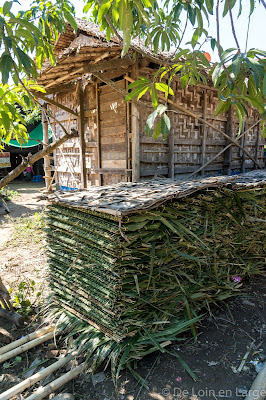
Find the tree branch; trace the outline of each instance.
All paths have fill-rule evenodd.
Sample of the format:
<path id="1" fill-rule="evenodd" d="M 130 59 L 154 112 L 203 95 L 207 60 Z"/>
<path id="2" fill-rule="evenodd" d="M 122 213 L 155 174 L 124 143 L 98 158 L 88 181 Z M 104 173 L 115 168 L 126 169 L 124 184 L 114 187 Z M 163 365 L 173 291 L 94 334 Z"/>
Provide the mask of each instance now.
<path id="1" fill-rule="evenodd" d="M 234 24 L 232 12 L 231 5 L 231 0 L 228 0 L 228 6 L 230 18 L 231 23 L 231 27 L 232 31 L 236 44 L 238 51 L 239 53 L 240 51 L 240 47 L 236 34 Z"/>
<path id="2" fill-rule="evenodd" d="M 219 4 L 220 0 L 217 0 L 216 9 L 216 29 L 217 35 L 216 33 L 217 37 L 218 49 L 219 58 L 221 59 L 221 51 L 220 38 L 220 34 L 219 17 Z"/>
<path id="3" fill-rule="evenodd" d="M 266 10 L 266 2 L 263 0 L 261 0 L 261 2 L 263 5 Z"/>

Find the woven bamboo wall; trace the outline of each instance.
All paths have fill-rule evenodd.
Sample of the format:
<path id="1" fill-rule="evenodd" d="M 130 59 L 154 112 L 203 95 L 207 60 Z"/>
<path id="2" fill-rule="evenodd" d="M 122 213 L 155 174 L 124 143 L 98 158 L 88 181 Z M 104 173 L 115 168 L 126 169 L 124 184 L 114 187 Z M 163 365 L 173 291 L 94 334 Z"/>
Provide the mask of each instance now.
<path id="1" fill-rule="evenodd" d="M 88 185 L 106 185 L 131 180 L 131 106 L 123 101 L 123 96 L 108 85 L 100 84 L 88 84 L 84 90 L 85 157 Z M 171 137 L 164 141 L 160 136 L 157 140 L 146 136 L 144 132 L 145 124 L 149 114 L 153 111 L 148 97 L 142 97 L 146 105 L 139 108 L 140 150 L 140 175 L 142 179 L 159 176 L 170 177 L 169 158 L 169 141 L 174 140 L 174 174 L 177 179 L 198 169 L 202 164 L 215 156 L 227 145 L 226 139 L 218 132 L 201 123 L 184 113 L 178 112 L 173 108 L 169 115 L 171 119 Z M 214 112 L 218 102 L 217 92 L 211 88 L 190 86 L 183 91 L 180 86 L 180 82 L 176 80 L 172 86 L 175 92 L 174 101 L 201 117 L 207 120 L 221 130 L 236 137 L 239 127 L 236 117 L 232 115 L 232 125 L 231 134 L 228 130 L 229 113 L 214 117 Z M 62 147 L 63 157 L 60 150 L 55 151 L 55 160 L 56 180 L 62 186 L 73 187 L 81 187 L 81 176 L 82 172 L 79 139 L 74 138 L 68 141 Z M 235 173 L 254 169 L 254 163 L 233 145 L 230 151 L 222 154 L 212 163 L 205 168 L 204 173 L 211 174 Z M 261 165 L 265 166 L 263 158 L 263 150 L 266 143 L 260 136 L 258 125 L 249 132 L 241 143 Z M 71 114 L 69 124 L 69 114 L 56 107 L 56 118 L 66 127 L 80 129 L 80 120 Z M 75 92 L 64 94 L 58 94 L 55 100 L 72 109 L 79 104 L 79 98 Z M 63 133 L 61 126 L 54 123 L 53 128 L 56 138 Z M 244 130 L 256 122 L 255 116 L 251 114 L 250 119 L 245 121 Z M 138 71 L 140 75 L 151 78 L 152 70 L 146 69 Z M 125 90 L 127 84 L 123 78 L 114 83 Z"/>
<path id="2" fill-rule="evenodd" d="M 208 161 L 221 151 L 227 144 L 226 139 L 218 132 L 201 123 L 188 115 L 173 108 L 169 114 L 171 121 L 171 127 L 174 138 L 174 171 L 176 177 L 193 172 L 199 168 L 203 163 Z M 177 79 L 172 85 L 175 95 L 173 100 L 188 110 L 205 119 L 224 132 L 228 133 L 228 113 L 214 117 L 214 113 L 218 103 L 218 98 L 217 91 L 211 88 L 189 86 L 184 90 L 182 90 L 180 83 Z M 158 176 L 168 176 L 169 150 L 168 140 L 164 141 L 161 138 L 155 139 L 146 136 L 144 132 L 145 124 L 149 114 L 153 111 L 148 98 L 145 98 L 146 107 L 140 107 L 140 173 L 143 178 Z M 260 138 L 258 125 L 246 135 L 245 141 L 241 143 L 250 153 L 255 158 L 264 166 L 263 157 L 263 148 L 266 143 L 264 139 Z M 245 156 L 234 146 L 232 152 L 232 158 L 231 167 L 232 173 L 241 172 L 254 169 L 254 163 Z M 205 173 L 212 174 L 222 174 L 225 170 L 225 152 L 212 163 L 206 167 Z M 232 131 L 233 137 L 237 136 L 239 126 L 236 118 L 233 114 L 233 127 Z M 250 119 L 244 123 L 246 129 L 256 122 L 255 116 L 251 114 Z M 151 79 L 151 73 L 149 74 L 146 68 L 140 71 L 140 75 Z"/>
<path id="3" fill-rule="evenodd" d="M 64 143 L 61 147 L 54 152 L 54 166 L 52 169 L 55 171 L 56 177 L 55 181 L 59 183 L 63 187 L 68 187 L 75 188 L 80 187 L 81 178 L 80 169 L 80 146 L 78 138 L 73 138 Z M 78 130 L 78 118 L 57 107 L 52 106 L 53 113 L 59 122 L 69 131 L 73 128 Z M 73 109 L 78 100 L 74 91 L 66 94 L 60 94 L 56 95 L 55 100 L 64 105 Z M 62 127 L 57 123 L 54 122 L 52 126 L 53 134 L 54 138 L 58 138 L 64 134 Z"/>

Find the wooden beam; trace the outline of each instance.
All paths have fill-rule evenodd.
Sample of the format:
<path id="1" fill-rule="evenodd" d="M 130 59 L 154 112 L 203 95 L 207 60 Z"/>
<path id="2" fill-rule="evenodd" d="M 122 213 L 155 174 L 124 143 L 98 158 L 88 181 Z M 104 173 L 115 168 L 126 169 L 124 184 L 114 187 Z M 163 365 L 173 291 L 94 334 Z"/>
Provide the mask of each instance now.
<path id="1" fill-rule="evenodd" d="M 46 96 L 42 93 L 40 92 L 32 91 L 33 94 L 38 98 L 40 98 L 46 102 L 64 110 L 65 111 L 76 116 L 78 116 L 78 113 L 56 101 Z"/>
<path id="2" fill-rule="evenodd" d="M 76 84 L 74 83 L 67 83 L 69 84 L 62 85 L 58 85 L 53 88 L 49 89 L 45 89 L 46 91 L 44 95 L 57 94 L 64 94 L 70 92 L 74 92 L 76 89 Z M 38 91 L 37 93 L 39 93 Z"/>
<path id="3" fill-rule="evenodd" d="M 230 175 L 231 175 L 232 169 L 232 146 L 230 146 L 224 152 L 224 159 L 223 166 L 224 164 L 223 170 L 225 174 Z M 227 116 L 226 131 L 227 135 L 231 138 L 233 138 L 233 112 L 232 107 L 231 105 L 228 111 Z M 226 143 L 226 147 L 228 146 L 229 142 L 227 139 Z"/>
<path id="4" fill-rule="evenodd" d="M 207 130 L 207 126 L 204 124 L 202 124 L 201 127 L 202 136 L 201 151 L 201 161 L 202 167 L 206 162 L 206 150 Z M 206 120 L 207 112 L 207 104 L 208 98 L 207 91 L 205 90 L 203 90 L 202 105 L 203 111 L 202 116 L 203 114 L 203 119 Z M 205 172 L 203 167 L 203 169 L 201 171 L 201 175 L 203 176 Z"/>
<path id="5" fill-rule="evenodd" d="M 86 156 L 85 129 L 85 125 L 84 104 L 84 91 L 82 87 L 80 87 L 79 90 L 79 102 L 80 106 L 79 125 L 79 130 L 80 136 L 79 134 L 80 150 L 80 166 L 81 180 L 81 184 L 82 188 L 87 188 L 87 179 L 86 160 Z"/>
<path id="6" fill-rule="evenodd" d="M 99 85 L 97 84 L 95 85 L 96 95 L 96 106 L 97 126 L 97 140 L 96 138 L 97 146 L 97 168 L 100 169 L 101 167 L 101 130 L 100 111 L 100 98 Z M 98 174 L 99 186 L 102 186 L 102 177 L 100 173 Z"/>
<path id="7" fill-rule="evenodd" d="M 123 168 L 93 168 L 88 172 L 94 172 L 102 175 L 104 174 L 121 175 L 130 175 L 132 171 L 131 169 Z"/>
<path id="8" fill-rule="evenodd" d="M 76 74 L 70 77 L 69 76 L 69 72 L 65 72 L 67 74 L 55 80 L 53 80 L 44 86 L 47 88 L 51 87 L 66 80 L 64 83 L 65 84 L 77 79 L 85 74 L 90 73 L 119 68 L 123 67 L 125 68 L 133 64 L 134 64 L 135 61 L 129 58 L 116 58 L 118 59 L 113 60 L 115 59 L 100 62 L 95 64 L 91 63 L 90 64 L 84 63 L 84 66 L 76 71 L 72 72 Z"/>

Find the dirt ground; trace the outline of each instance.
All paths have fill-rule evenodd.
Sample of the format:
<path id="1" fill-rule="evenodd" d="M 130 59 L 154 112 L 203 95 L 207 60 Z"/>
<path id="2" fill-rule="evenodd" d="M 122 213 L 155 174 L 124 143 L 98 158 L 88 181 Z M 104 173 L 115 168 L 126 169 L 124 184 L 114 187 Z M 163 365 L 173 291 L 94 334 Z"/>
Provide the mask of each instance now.
<path id="1" fill-rule="evenodd" d="M 188 334 L 185 342 L 169 346 L 168 350 L 181 356 L 199 378 L 199 382 L 194 382 L 176 357 L 167 353 L 155 353 L 138 362 L 136 371 L 144 378 L 147 389 L 138 384 L 128 371 L 122 370 L 117 394 L 112 382 L 110 368 L 100 369 L 92 381 L 89 374 L 84 374 L 64 387 L 63 391 L 73 394 L 75 399 L 94 400 L 159 400 L 236 399 L 244 397 L 250 387 L 261 365 L 266 359 L 266 272 L 265 275 L 248 280 L 244 280 L 241 295 L 225 303 L 223 307 L 214 307 L 198 327 L 198 337 L 195 343 Z M 19 196 L 13 199 L 9 205 L 11 213 L 9 218 L 0 214 L 0 273 L 8 287 L 16 288 L 21 280 L 34 280 L 44 297 L 48 294 L 47 279 L 47 271 L 45 263 L 44 237 L 38 224 L 38 235 L 28 238 L 27 233 L 27 224 L 38 222 L 38 216 L 45 205 L 45 200 L 38 201 L 40 184 L 27 183 L 10 185 L 10 189 L 19 191 Z M 57 357 L 64 355 L 65 349 L 59 341 L 58 348 L 40 346 L 21 355 L 20 359 L 12 359 L 0 367 L 0 393 L 25 378 L 24 372 L 36 358 L 39 364 L 35 372 L 55 361 Z M 32 314 L 21 329 L 16 328 L 10 323 L 0 319 L 0 346 L 35 329 L 40 320 Z M 51 379 L 55 379 L 58 375 L 54 374 Z M 27 397 L 26 390 L 23 397 Z"/>

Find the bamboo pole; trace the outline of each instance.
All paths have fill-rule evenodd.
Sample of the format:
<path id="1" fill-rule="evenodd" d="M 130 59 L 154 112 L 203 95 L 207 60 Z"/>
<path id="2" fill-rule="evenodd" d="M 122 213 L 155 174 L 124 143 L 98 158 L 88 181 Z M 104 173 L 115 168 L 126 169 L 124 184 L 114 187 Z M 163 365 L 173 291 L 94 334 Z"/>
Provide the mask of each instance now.
<path id="1" fill-rule="evenodd" d="M 7 345 L 0 348 L 0 355 L 10 351 L 19 346 L 23 345 L 23 344 L 28 342 L 39 337 L 43 336 L 43 335 L 52 331 L 55 329 L 55 325 L 51 325 L 35 331 Z"/>
<path id="2" fill-rule="evenodd" d="M 85 367 L 85 363 L 84 363 L 76 367 L 65 374 L 56 379 L 49 384 L 45 386 L 40 388 L 34 393 L 25 399 L 26 400 L 40 400 L 44 398 L 62 386 L 78 376 L 82 371 Z M 2 400 L 1 398 L 0 396 L 0 400 Z"/>
<path id="3" fill-rule="evenodd" d="M 43 100 L 47 103 L 49 103 L 71 114 L 72 114 L 77 117 L 78 115 L 78 113 L 68 107 L 67 107 L 56 101 L 46 96 L 42 93 L 34 91 L 31 92 L 38 98 L 40 98 Z"/>
<path id="4" fill-rule="evenodd" d="M 196 119 L 202 123 L 205 124 L 214 130 L 220 133 L 233 144 L 235 145 L 247 155 L 260 169 L 262 168 L 259 163 L 257 163 L 255 159 L 251 156 L 249 152 L 233 139 L 224 132 L 209 122 L 198 116 L 194 113 L 190 111 L 178 104 L 169 99 L 166 99 L 165 96 L 158 94 L 158 98 L 169 103 L 179 110 L 192 117 Z M 135 82 L 131 77 L 125 76 L 124 78 L 129 81 L 131 82 Z"/>
<path id="5" fill-rule="evenodd" d="M 54 337 L 54 331 L 52 332 L 46 333 L 46 334 L 22 345 L 8 352 L 7 352 L 0 356 L 0 363 L 1 363 L 26 351 Z"/>
<path id="6" fill-rule="evenodd" d="M 22 392 L 26 389 L 32 386 L 46 377 L 59 369 L 65 365 L 74 357 L 74 354 L 70 354 L 69 356 L 65 357 L 62 358 L 51 365 L 40 371 L 9 389 L 1 394 L 0 395 L 0 400 L 7 400 L 18 394 Z"/>

